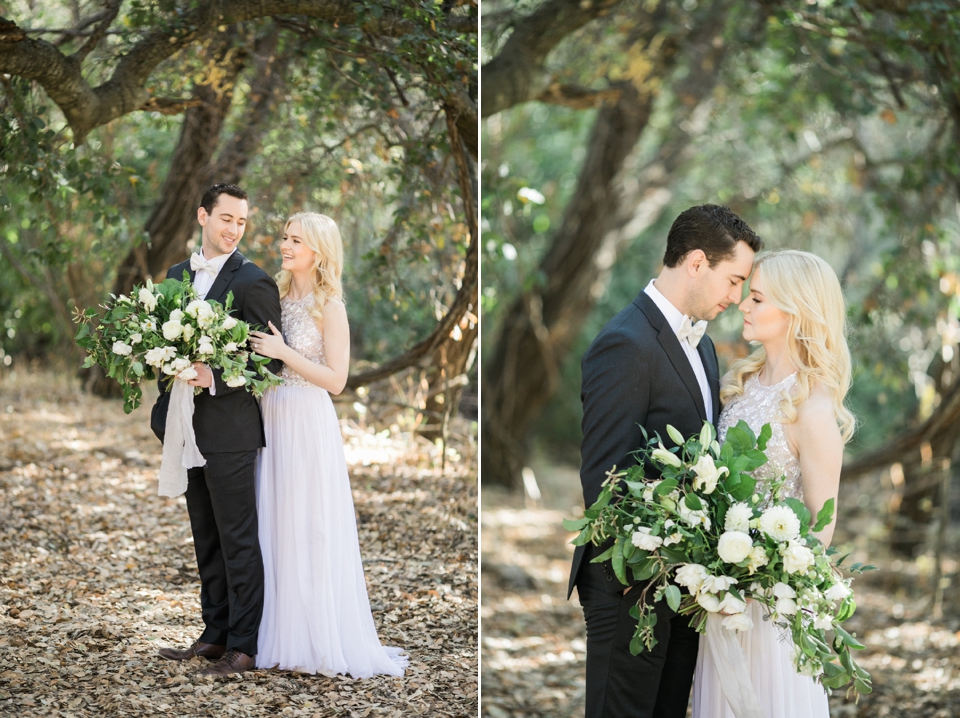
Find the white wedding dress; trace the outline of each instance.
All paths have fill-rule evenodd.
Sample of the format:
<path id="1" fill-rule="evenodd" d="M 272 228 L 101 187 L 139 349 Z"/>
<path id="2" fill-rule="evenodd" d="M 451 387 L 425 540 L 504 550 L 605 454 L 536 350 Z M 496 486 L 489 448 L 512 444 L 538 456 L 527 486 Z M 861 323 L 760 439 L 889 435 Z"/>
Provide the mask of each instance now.
<path id="1" fill-rule="evenodd" d="M 764 618 L 764 610 L 757 601 L 749 601 L 747 611 L 753 623 L 753 629 L 735 634 L 743 650 L 749 670 L 749 677 L 765 718 L 830 718 L 828 699 L 824 688 L 812 678 L 798 673 L 792 661 L 793 642 L 791 635 Z M 768 387 L 761 384 L 755 374 L 747 380 L 743 393 L 724 407 L 717 428 L 721 443 L 725 437 L 728 429 L 744 419 L 757 435 L 765 423 L 771 424 L 772 435 L 766 447 L 768 463 L 753 473 L 755 477 L 761 480 L 774 475 L 786 475 L 784 497 L 803 498 L 799 461 L 791 454 L 781 423 L 779 405 L 785 391 L 794 387 L 796 374 L 792 374 L 778 384 Z M 693 689 L 693 718 L 737 718 L 727 702 L 717 669 L 706 643 L 706 635 L 701 635 Z M 758 483 L 758 492 L 763 494 L 762 483 Z"/>
<path id="2" fill-rule="evenodd" d="M 259 534 L 264 565 L 264 609 L 260 626 L 256 664 L 260 668 L 279 668 L 328 675 L 345 674 L 362 679 L 377 674 L 402 675 L 408 659 L 398 649 L 381 646 L 370 609 L 361 560 L 352 495 L 337 416 L 328 392 L 310 383 L 287 368 L 283 368 L 283 385 L 266 391 L 261 403 L 267 444 L 259 456 L 256 481 Z M 298 301 L 282 300 L 283 335 L 288 345 L 315 363 L 325 364 L 323 337 L 310 314 L 314 298 L 310 295 Z"/>

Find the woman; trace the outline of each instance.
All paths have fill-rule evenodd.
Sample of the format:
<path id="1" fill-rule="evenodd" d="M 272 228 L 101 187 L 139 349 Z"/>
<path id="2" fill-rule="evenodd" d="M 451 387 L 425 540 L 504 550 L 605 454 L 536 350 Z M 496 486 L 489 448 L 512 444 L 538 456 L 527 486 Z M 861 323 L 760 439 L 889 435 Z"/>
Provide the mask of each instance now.
<path id="1" fill-rule="evenodd" d="M 854 431 L 855 419 L 842 403 L 850 385 L 851 361 L 845 338 L 845 309 L 839 281 L 828 263 L 808 252 L 781 250 L 763 254 L 756 260 L 748 295 L 739 306 L 744 316 L 743 339 L 761 344 L 749 357 L 734 364 L 722 383 L 721 398 L 725 405 L 717 428 L 722 441 L 728 429 L 744 419 L 756 433 L 768 422 L 773 432 L 766 449 L 769 462 L 755 473 L 756 478 L 787 476 L 784 496 L 800 498 L 815 517 L 828 499 L 837 499 L 844 444 Z M 789 634 L 763 618 L 762 604 L 750 600 L 748 609 L 754 628 L 736 635 L 746 657 L 753 689 L 765 718 L 829 718 L 827 694 L 814 678 L 797 673 L 792 658 L 793 644 Z M 694 683 L 693 718 L 735 718 L 702 635 Z M 832 522 L 816 536 L 829 547 L 836 523 L 836 511 Z M 757 489 L 763 495 L 762 482 Z"/>
<path id="2" fill-rule="evenodd" d="M 329 393 L 338 394 L 345 387 L 349 363 L 349 330 L 341 286 L 343 247 L 337 224 L 325 215 L 300 212 L 287 221 L 281 246 L 282 270 L 278 275 L 284 332 L 282 336 L 271 323 L 270 333 L 252 332 L 251 344 L 258 354 L 284 361 L 283 385 L 268 391 L 261 402 L 267 443 L 259 456 L 256 487 L 260 542 L 264 561 L 265 594 L 256 665 L 328 675 L 347 674 L 357 678 L 381 674 L 401 676 L 408 659 L 398 649 L 382 647 L 376 634 L 363 575 L 352 497 L 337 417 Z"/>

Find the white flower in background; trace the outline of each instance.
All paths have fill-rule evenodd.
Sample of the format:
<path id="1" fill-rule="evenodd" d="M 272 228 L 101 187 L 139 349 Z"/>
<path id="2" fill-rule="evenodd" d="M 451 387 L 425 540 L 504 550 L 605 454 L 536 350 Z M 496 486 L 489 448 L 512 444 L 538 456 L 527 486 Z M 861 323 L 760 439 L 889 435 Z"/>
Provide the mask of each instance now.
<path id="1" fill-rule="evenodd" d="M 131 354 L 132 350 L 131 346 L 121 341 L 117 341 L 113 343 L 112 351 L 113 353 L 122 356 L 127 356 Z"/>
<path id="2" fill-rule="evenodd" d="M 744 502 L 739 502 L 732 505 L 728 510 L 725 516 L 724 527 L 726 531 L 737 531 L 746 533 L 749 529 L 749 523 L 753 516 L 753 512 L 750 506 Z"/>
<path id="3" fill-rule="evenodd" d="M 749 591 L 753 594 L 758 597 L 766 597 L 769 591 L 763 587 L 759 582 L 752 582 L 749 587 Z"/>
<path id="4" fill-rule="evenodd" d="M 190 381 L 198 376 L 198 373 L 191 365 L 177 374 L 177 378 L 186 381 Z"/>
<path id="5" fill-rule="evenodd" d="M 703 581 L 700 587 L 701 591 L 709 593 L 717 593 L 728 590 L 732 586 L 736 584 L 737 580 L 731 577 L 725 576 L 712 576 L 708 575 Z"/>
<path id="6" fill-rule="evenodd" d="M 745 613 L 741 613 L 743 612 L 728 616 L 722 620 L 721 625 L 725 629 L 736 632 L 750 630 L 753 626 L 752 619 Z"/>
<path id="7" fill-rule="evenodd" d="M 779 582 L 774 585 L 772 590 L 773 596 L 777 598 L 795 598 L 797 594 L 793 588 L 785 583 Z"/>
<path id="8" fill-rule="evenodd" d="M 732 564 L 737 564 L 746 559 L 751 553 L 753 546 L 752 539 L 748 534 L 738 531 L 727 531 L 720 536 L 717 547 L 718 554 L 723 561 Z"/>
<path id="9" fill-rule="evenodd" d="M 237 387 L 244 386 L 247 382 L 246 378 L 242 375 L 241 375 L 225 380 L 226 385 L 230 387 Z"/>
<path id="10" fill-rule="evenodd" d="M 717 467 L 712 457 L 708 455 L 702 455 L 692 469 L 696 475 L 693 484 L 694 490 L 703 490 L 703 494 L 711 494 L 715 489 L 719 478 L 729 472 L 728 467 Z"/>
<path id="11" fill-rule="evenodd" d="M 229 330 L 233 328 L 237 325 L 237 320 L 233 317 L 228 315 L 221 325 L 224 330 Z"/>
<path id="12" fill-rule="evenodd" d="M 749 558 L 751 558 L 747 566 L 749 575 L 753 575 L 758 569 L 770 563 L 764 546 L 755 546 L 751 551 Z"/>
<path id="13" fill-rule="evenodd" d="M 207 354 L 211 355 L 215 353 L 215 350 L 213 342 L 211 338 L 205 335 L 200 337 L 197 351 L 200 354 Z"/>
<path id="14" fill-rule="evenodd" d="M 702 565 L 693 563 L 683 565 L 677 569 L 674 578 L 675 583 L 686 588 L 692 593 L 697 592 L 708 575 L 706 568 Z"/>
<path id="15" fill-rule="evenodd" d="M 183 332 L 182 336 L 185 341 L 189 341 L 193 336 L 195 332 L 193 325 L 188 323 L 183 325 Z"/>
<path id="16" fill-rule="evenodd" d="M 192 362 L 188 359 L 183 357 L 179 357 L 173 360 L 172 365 L 174 369 L 178 374 L 186 369 L 191 366 L 192 366 Z"/>
<path id="17" fill-rule="evenodd" d="M 683 534 L 679 532 L 676 532 L 664 538 L 663 545 L 668 546 L 679 543 L 683 540 Z"/>
<path id="18" fill-rule="evenodd" d="M 144 320 L 141 326 L 145 331 L 156 332 L 157 330 L 157 325 L 156 321 L 153 317 L 149 317 Z"/>
<path id="19" fill-rule="evenodd" d="M 238 346 L 235 342 L 228 342 L 224 347 L 224 352 L 229 353 L 237 352 Z"/>
<path id="20" fill-rule="evenodd" d="M 667 519 L 664 523 L 664 528 L 669 528 L 674 526 L 675 524 L 674 520 L 670 519 Z"/>
<path id="21" fill-rule="evenodd" d="M 139 290 L 138 299 L 148 312 L 153 312 L 157 305 L 157 299 L 148 288 L 142 288 Z"/>
<path id="22" fill-rule="evenodd" d="M 663 543 L 663 539 L 659 536 L 651 535 L 651 529 L 648 527 L 640 527 L 633 534 L 631 540 L 632 544 L 641 550 L 652 551 L 659 547 Z"/>
<path id="23" fill-rule="evenodd" d="M 142 335 L 139 333 L 135 333 L 130 337 L 130 341 L 131 345 L 135 345 L 142 342 Z"/>
<path id="24" fill-rule="evenodd" d="M 816 661 L 812 661 L 802 665 L 800 668 L 800 674 L 814 678 L 823 673 L 823 668 L 821 663 Z"/>
<path id="25" fill-rule="evenodd" d="M 172 360 L 176 357 L 176 351 L 174 347 L 170 346 L 160 347 L 146 351 L 145 360 L 147 364 L 155 367 L 159 367 L 165 363 Z"/>
<path id="26" fill-rule="evenodd" d="M 815 629 L 824 630 L 830 630 L 833 625 L 833 617 L 829 615 L 816 615 L 813 624 Z"/>
<path id="27" fill-rule="evenodd" d="M 780 505 L 769 508 L 761 514 L 759 525 L 760 530 L 775 540 L 780 542 L 792 540 L 798 538 L 801 526 L 800 521 L 795 512 L 787 506 Z"/>
<path id="28" fill-rule="evenodd" d="M 162 331 L 164 338 L 171 341 L 175 340 L 180 337 L 183 332 L 183 325 L 177 320 L 171 319 L 163 324 Z"/>
<path id="29" fill-rule="evenodd" d="M 782 553 L 784 570 L 790 574 L 798 573 L 802 575 L 815 563 L 815 557 L 812 551 L 808 548 L 795 541 L 791 541 L 789 545 Z"/>
<path id="30" fill-rule="evenodd" d="M 643 492 L 643 500 L 648 503 L 654 501 L 654 491 L 661 482 L 661 480 L 657 480 L 652 482 L 649 482 Z"/>
<path id="31" fill-rule="evenodd" d="M 702 526 L 706 530 L 710 530 L 711 526 L 711 521 L 705 510 L 691 510 L 684 501 L 678 501 L 677 506 L 681 520 L 691 528 Z"/>
<path id="32" fill-rule="evenodd" d="M 179 309 L 176 309 L 171 312 L 169 319 L 174 321 L 181 322 L 184 315 L 183 311 Z"/>
<path id="33" fill-rule="evenodd" d="M 746 610 L 746 602 L 738 598 L 728 591 L 719 605 L 719 612 L 729 615 L 741 613 Z"/>
<path id="34" fill-rule="evenodd" d="M 846 585 L 842 583 L 835 583 L 825 592 L 825 597 L 831 601 L 837 601 L 845 599 L 849 595 L 850 591 Z"/>
<path id="35" fill-rule="evenodd" d="M 779 598 L 776 603 L 775 610 L 778 614 L 787 616 L 796 614 L 798 608 L 794 599 L 790 598 Z"/>
<path id="36" fill-rule="evenodd" d="M 659 448 L 653 450 L 651 454 L 653 459 L 655 459 L 662 463 L 678 468 L 682 466 L 681 460 L 674 454 L 666 450 L 662 443 L 660 443 Z"/>
<path id="37" fill-rule="evenodd" d="M 205 300 L 195 299 L 188 304 L 185 310 L 186 314 L 190 315 L 192 317 L 197 317 L 202 305 L 210 306 Z"/>
<path id="38" fill-rule="evenodd" d="M 541 192 L 529 187 L 522 187 L 517 193 L 517 197 L 524 203 L 529 202 L 534 204 L 541 205 L 545 203 L 545 197 Z"/>
<path id="39" fill-rule="evenodd" d="M 709 593 L 702 592 L 697 598 L 697 603 L 706 610 L 711 613 L 717 613 L 720 608 L 720 602 L 716 595 Z"/>

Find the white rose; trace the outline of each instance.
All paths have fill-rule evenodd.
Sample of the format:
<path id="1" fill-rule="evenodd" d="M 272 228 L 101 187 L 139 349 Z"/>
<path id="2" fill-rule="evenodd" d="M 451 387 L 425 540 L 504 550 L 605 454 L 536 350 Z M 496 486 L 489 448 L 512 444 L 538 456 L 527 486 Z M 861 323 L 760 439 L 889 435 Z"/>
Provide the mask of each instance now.
<path id="1" fill-rule="evenodd" d="M 162 369 L 163 373 L 169 375 L 174 375 L 178 373 L 178 370 L 173 367 L 172 363 L 163 364 Z"/>
<path id="2" fill-rule="evenodd" d="M 723 561 L 728 563 L 735 564 L 739 563 L 751 555 L 751 551 L 753 547 L 752 539 L 748 534 L 738 531 L 727 531 L 720 536 L 717 547 L 718 554 Z"/>
<path id="3" fill-rule="evenodd" d="M 189 315 L 193 317 L 197 316 L 201 306 L 207 304 L 207 302 L 203 300 L 197 299 L 190 302 L 187 306 L 185 312 Z"/>
<path id="4" fill-rule="evenodd" d="M 743 612 L 725 617 L 720 625 L 725 629 L 736 632 L 750 630 L 753 626 L 752 619 L 745 613 L 741 613 Z"/>
<path id="5" fill-rule="evenodd" d="M 659 547 L 664 542 L 661 537 L 650 534 L 651 530 L 649 527 L 640 527 L 633 534 L 631 540 L 632 544 L 641 550 L 652 551 Z"/>
<path id="6" fill-rule="evenodd" d="M 184 324 L 183 327 L 183 339 L 188 342 L 193 336 L 195 332 L 194 327 L 190 324 Z"/>
<path id="7" fill-rule="evenodd" d="M 781 542 L 795 539 L 799 537 L 800 527 L 800 521 L 795 512 L 787 506 L 780 505 L 769 508 L 761 514 L 759 525 L 760 530 L 775 540 Z"/>
<path id="8" fill-rule="evenodd" d="M 179 373 L 192 365 L 192 362 L 188 359 L 183 357 L 179 357 L 174 359 L 171 365 L 175 372 L 175 373 Z"/>
<path id="9" fill-rule="evenodd" d="M 140 288 L 138 295 L 138 299 L 148 312 L 152 312 L 157 306 L 157 298 L 146 288 Z"/>
<path id="10" fill-rule="evenodd" d="M 697 592 L 708 575 L 706 568 L 700 564 L 693 563 L 680 566 L 676 571 L 674 578 L 675 583 L 686 588 L 692 593 Z"/>
<path id="11" fill-rule="evenodd" d="M 728 531 L 748 532 L 749 528 L 749 523 L 753 515 L 753 512 L 749 505 L 744 502 L 739 502 L 732 505 L 727 511 L 724 522 L 724 528 Z"/>
<path id="12" fill-rule="evenodd" d="M 190 381 L 198 376 L 198 373 L 191 365 L 177 374 L 177 378 L 186 381 Z"/>
<path id="13" fill-rule="evenodd" d="M 238 375 L 240 376 L 233 377 L 225 381 L 226 385 L 230 387 L 237 387 L 244 386 L 247 382 L 246 378 L 242 375 Z"/>
<path id="14" fill-rule="evenodd" d="M 227 316 L 227 318 L 223 321 L 222 325 L 222 329 L 229 330 L 233 328 L 237 325 L 237 320 L 231 316 Z"/>
<path id="15" fill-rule="evenodd" d="M 712 457 L 708 455 L 702 455 L 694 466 L 693 470 L 697 477 L 693 483 L 693 489 L 698 490 L 703 489 L 703 493 L 708 494 L 712 493 L 715 489 L 719 478 L 730 471 L 725 467 L 717 468 Z"/>
<path id="16" fill-rule="evenodd" d="M 830 630 L 833 625 L 833 617 L 828 615 L 816 615 L 813 624 L 815 629 L 824 630 Z"/>
<path id="17" fill-rule="evenodd" d="M 163 324 L 162 329 L 163 336 L 168 340 L 172 341 L 180 337 L 183 332 L 183 327 L 179 321 L 172 319 Z"/>
<path id="18" fill-rule="evenodd" d="M 813 552 L 808 548 L 796 542 L 791 542 L 786 550 L 782 551 L 784 570 L 790 574 L 798 573 L 802 575 L 814 564 L 815 560 Z"/>
<path id="19" fill-rule="evenodd" d="M 796 602 L 791 598 L 781 598 L 776 601 L 775 611 L 781 615 L 794 615 L 798 609 Z"/>
<path id="20" fill-rule="evenodd" d="M 711 613 L 715 613 L 719 611 L 720 606 L 720 602 L 716 595 L 708 593 L 701 593 L 697 598 L 697 603 L 706 610 Z"/>
<path id="21" fill-rule="evenodd" d="M 132 350 L 131 346 L 121 341 L 117 341 L 113 344 L 112 351 L 116 354 L 122 356 L 127 356 L 131 354 Z"/>
<path id="22" fill-rule="evenodd" d="M 786 583 L 779 582 L 774 585 L 771 593 L 777 598 L 796 598 L 796 593 L 794 589 Z"/>
<path id="23" fill-rule="evenodd" d="M 850 592 L 848 587 L 842 583 L 835 583 L 825 593 L 826 598 L 832 601 L 837 601 L 842 600 L 848 596 Z"/>
<path id="24" fill-rule="evenodd" d="M 718 593 L 726 590 L 737 583 L 736 579 L 726 576 L 708 576 L 703 580 L 700 590 L 709 593 Z"/>
<path id="25" fill-rule="evenodd" d="M 142 335 L 138 333 L 135 333 L 137 334 L 133 334 L 130 338 L 130 341 L 131 345 L 134 345 L 142 342 Z"/>
<path id="26" fill-rule="evenodd" d="M 758 569 L 770 563 L 764 546 L 755 546 L 751 551 L 750 556 L 750 560 L 747 567 L 749 575 L 753 575 Z"/>
<path id="27" fill-rule="evenodd" d="M 215 350 L 213 342 L 211 338 L 206 336 L 201 336 L 199 340 L 199 344 L 197 350 L 199 354 L 214 354 Z"/>
<path id="28" fill-rule="evenodd" d="M 229 353 L 237 352 L 238 346 L 235 342 L 228 342 L 224 347 L 224 352 Z"/>
<path id="29" fill-rule="evenodd" d="M 660 448 L 652 450 L 651 457 L 663 464 L 666 464 L 678 468 L 682 466 L 682 463 L 680 459 L 672 453 L 666 450 L 661 443 Z"/>
<path id="30" fill-rule="evenodd" d="M 719 610 L 722 613 L 730 615 L 741 613 L 746 610 L 746 602 L 738 598 L 728 591 L 720 603 Z"/>
<path id="31" fill-rule="evenodd" d="M 174 321 L 181 322 L 184 315 L 183 311 L 179 309 L 176 309 L 171 312 L 169 319 Z"/>

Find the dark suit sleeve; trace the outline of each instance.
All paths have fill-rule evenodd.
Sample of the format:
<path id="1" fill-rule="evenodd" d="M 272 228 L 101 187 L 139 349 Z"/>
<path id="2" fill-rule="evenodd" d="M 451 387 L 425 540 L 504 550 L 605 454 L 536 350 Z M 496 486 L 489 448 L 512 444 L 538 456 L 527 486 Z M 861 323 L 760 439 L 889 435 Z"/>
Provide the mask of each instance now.
<path id="1" fill-rule="evenodd" d="M 607 472 L 615 465 L 620 469 L 633 465 L 637 462 L 629 454 L 644 445 L 643 435 L 638 425 L 646 424 L 650 397 L 650 378 L 642 347 L 635 339 L 622 332 L 615 331 L 600 336 L 584 357 L 582 365 L 583 440 L 581 446 L 581 477 L 586 508 L 596 500 Z"/>
<path id="2" fill-rule="evenodd" d="M 282 331 L 281 308 L 278 289 L 274 280 L 265 273 L 260 273 L 244 290 L 243 320 L 253 327 L 263 327 L 264 331 L 270 332 L 268 322 L 272 322 L 278 331 Z M 223 370 L 213 369 L 217 397 L 237 391 L 244 391 L 246 387 L 230 387 L 225 384 L 222 378 Z M 274 359 L 267 364 L 267 368 L 274 374 L 278 374 L 282 369 L 283 364 L 280 360 Z M 249 368 L 255 368 L 251 361 Z"/>

